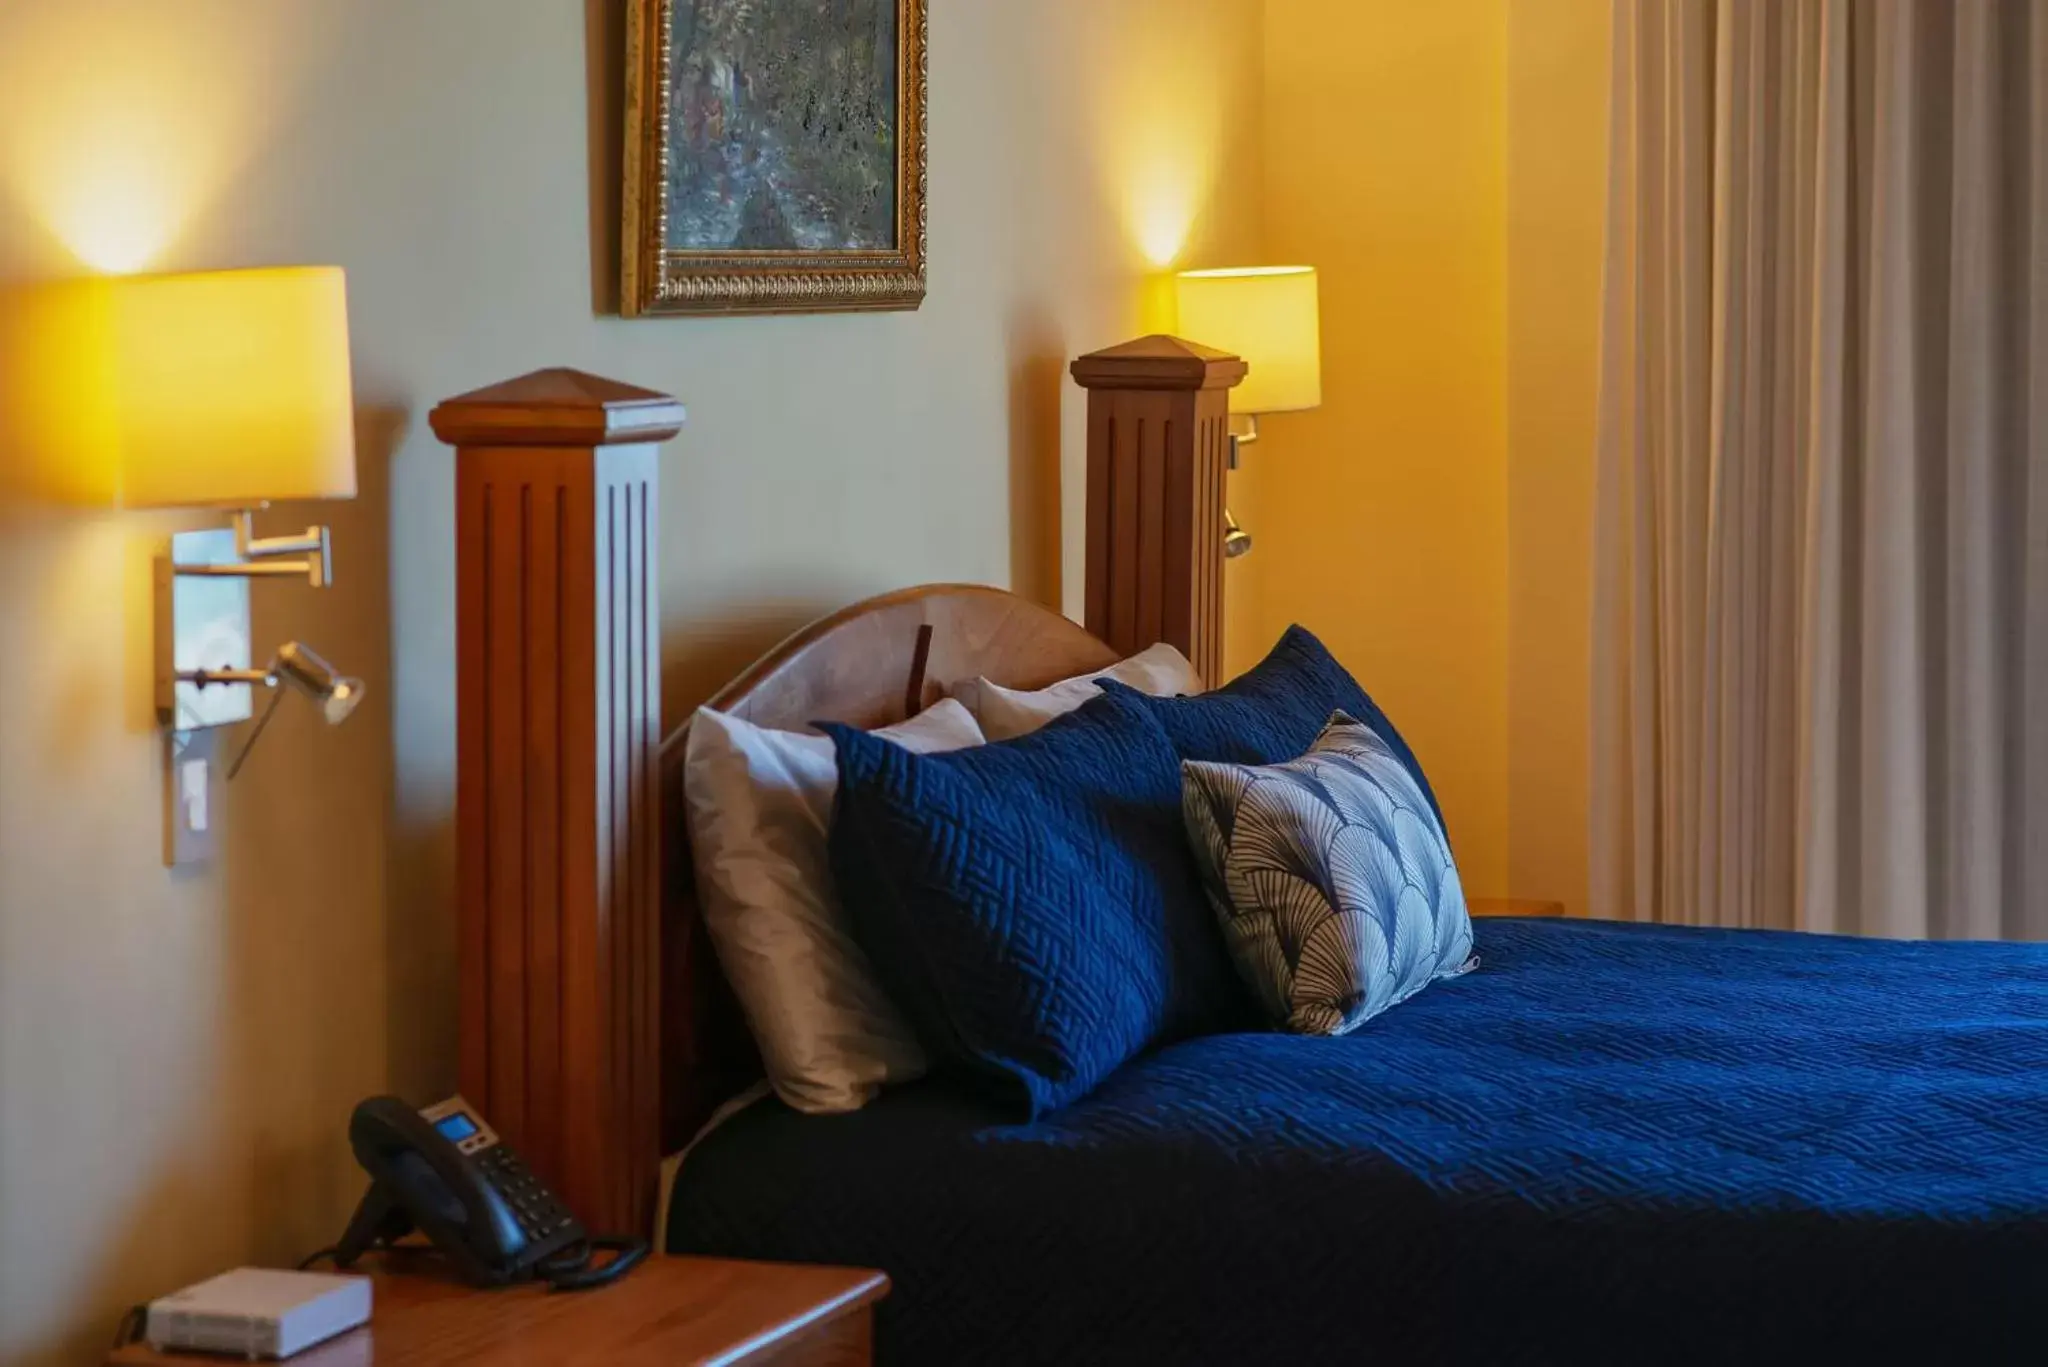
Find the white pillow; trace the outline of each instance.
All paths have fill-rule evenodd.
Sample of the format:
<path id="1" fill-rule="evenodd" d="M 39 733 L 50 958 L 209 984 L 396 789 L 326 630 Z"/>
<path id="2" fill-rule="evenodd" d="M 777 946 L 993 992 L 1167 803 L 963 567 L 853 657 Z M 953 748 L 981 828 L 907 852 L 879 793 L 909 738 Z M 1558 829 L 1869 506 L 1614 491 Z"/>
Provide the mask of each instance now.
<path id="1" fill-rule="evenodd" d="M 1173 646 L 1161 642 L 1101 672 L 1065 680 L 1036 691 L 1024 692 L 1008 689 L 981 678 L 954 685 L 950 693 L 972 712 L 988 742 L 1007 740 L 1035 731 L 1060 716 L 1075 710 L 1101 692 L 1094 680 L 1107 677 L 1151 696 L 1168 697 L 1202 693 L 1203 683 L 1191 663 Z"/>
<path id="2" fill-rule="evenodd" d="M 912 1031 L 875 980 L 871 967 L 850 934 L 833 886 L 826 843 L 839 776 L 833 746 L 822 736 L 772 730 L 704 708 L 693 717 L 684 762 L 684 787 L 702 914 L 721 963 L 748 1020 L 775 1092 L 794 1109 L 812 1114 L 857 1111 L 884 1085 L 922 1076 L 927 1061 Z M 877 732 L 915 752 L 937 752 L 982 744 L 983 735 L 964 706 L 946 699 L 910 721 Z"/>

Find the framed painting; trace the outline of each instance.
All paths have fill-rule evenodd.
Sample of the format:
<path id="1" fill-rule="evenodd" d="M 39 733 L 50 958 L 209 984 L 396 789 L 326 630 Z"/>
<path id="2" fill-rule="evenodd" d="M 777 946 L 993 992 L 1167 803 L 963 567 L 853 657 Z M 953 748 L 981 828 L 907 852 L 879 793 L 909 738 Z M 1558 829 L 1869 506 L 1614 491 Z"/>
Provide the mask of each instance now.
<path id="1" fill-rule="evenodd" d="M 622 312 L 629 316 L 916 309 L 925 295 L 926 227 L 927 0 L 629 0 L 628 20 Z"/>

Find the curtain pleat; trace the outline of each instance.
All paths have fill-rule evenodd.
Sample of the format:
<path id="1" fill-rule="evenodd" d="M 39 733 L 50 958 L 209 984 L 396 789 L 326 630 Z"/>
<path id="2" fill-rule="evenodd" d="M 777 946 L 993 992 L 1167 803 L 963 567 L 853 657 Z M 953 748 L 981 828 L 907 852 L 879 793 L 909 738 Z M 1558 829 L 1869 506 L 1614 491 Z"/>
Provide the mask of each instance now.
<path id="1" fill-rule="evenodd" d="M 1912 936 L 2048 936 L 2048 440 L 2048 22 L 2029 0 L 1620 0 L 1617 4 L 1595 560 L 1593 832 L 1595 912 L 1639 919 Z"/>
<path id="2" fill-rule="evenodd" d="M 2048 50 L 2048 17 L 2027 6 L 2014 19 L 2018 31 L 2006 47 L 2030 78 L 2008 89 L 2007 109 L 2019 111 L 2032 135 L 2012 150 L 2007 163 L 2016 169 L 2014 201 L 2023 206 L 2028 220 L 2018 259 L 2009 273 L 2023 292 L 2015 328 L 2022 357 L 2018 390 L 2012 397 L 2018 441 L 2025 451 L 2024 491 L 2015 495 L 2012 506 L 2020 512 L 2020 526 L 2008 530 L 2023 566 L 2016 594 L 2018 686 L 2008 698 L 2007 725 L 2020 761 L 2008 789 L 2016 794 L 2018 838 L 2008 850 L 2006 864 L 2019 895 L 2007 902 L 2004 929 L 2009 938 L 2034 932 L 2027 910 L 2048 886 L 2048 547 L 2048 132 Z"/>
<path id="3" fill-rule="evenodd" d="M 1954 38 L 1951 191 L 1953 214 L 1949 272 L 1946 453 L 1947 649 L 1945 653 L 1946 763 L 1942 837 L 1935 844 L 1949 853 L 1942 902 L 1956 911 L 1955 933 L 1973 938 L 1999 938 L 2007 892 L 2002 850 L 2008 826 L 2003 739 L 2008 717 L 2004 697 L 2014 673 L 2008 649 L 2015 625 L 2005 599 L 2019 567 L 2005 551 L 2011 538 L 1997 535 L 2006 501 L 2025 487 L 2005 488 L 2025 466 L 2009 469 L 1998 453 L 2014 447 L 2005 395 L 2017 379 L 2006 311 L 1994 304 L 2012 289 L 2000 244 L 2007 218 L 2002 136 L 2005 72 L 2000 55 L 2002 13 L 1984 0 L 1966 0 L 1957 7 Z"/>

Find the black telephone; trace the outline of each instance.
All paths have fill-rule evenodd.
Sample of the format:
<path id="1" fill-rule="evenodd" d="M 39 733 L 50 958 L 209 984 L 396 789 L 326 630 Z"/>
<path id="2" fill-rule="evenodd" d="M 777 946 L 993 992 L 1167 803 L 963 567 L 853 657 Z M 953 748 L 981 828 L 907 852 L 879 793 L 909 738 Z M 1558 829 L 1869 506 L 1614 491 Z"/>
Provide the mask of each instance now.
<path id="1" fill-rule="evenodd" d="M 337 1267 L 349 1268 L 372 1248 L 420 1230 L 473 1285 L 490 1287 L 537 1277 L 564 1291 L 607 1284 L 639 1262 L 649 1250 L 645 1240 L 591 1238 L 561 1202 L 549 1192 L 469 1104 L 459 1096 L 418 1111 L 395 1097 L 372 1097 L 356 1106 L 349 1127 L 350 1146 L 373 1182 L 332 1256 Z M 607 1263 L 593 1265 L 598 1248 L 615 1253 Z"/>

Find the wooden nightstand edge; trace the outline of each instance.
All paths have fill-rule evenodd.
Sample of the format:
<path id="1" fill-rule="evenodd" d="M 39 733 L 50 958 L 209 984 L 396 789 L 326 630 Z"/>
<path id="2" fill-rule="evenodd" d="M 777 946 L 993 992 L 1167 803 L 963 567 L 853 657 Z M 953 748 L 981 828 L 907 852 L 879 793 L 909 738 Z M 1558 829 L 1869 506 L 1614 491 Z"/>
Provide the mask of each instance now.
<path id="1" fill-rule="evenodd" d="M 864 1278 L 832 1298 L 818 1303 L 799 1317 L 786 1320 L 736 1346 L 729 1352 L 705 1363 L 703 1367 L 726 1367 L 747 1362 L 765 1350 L 791 1341 L 818 1327 L 874 1304 L 885 1298 L 891 1289 L 891 1281 L 885 1273 L 863 1269 L 843 1269 Z"/>

